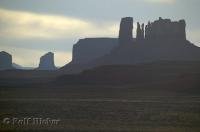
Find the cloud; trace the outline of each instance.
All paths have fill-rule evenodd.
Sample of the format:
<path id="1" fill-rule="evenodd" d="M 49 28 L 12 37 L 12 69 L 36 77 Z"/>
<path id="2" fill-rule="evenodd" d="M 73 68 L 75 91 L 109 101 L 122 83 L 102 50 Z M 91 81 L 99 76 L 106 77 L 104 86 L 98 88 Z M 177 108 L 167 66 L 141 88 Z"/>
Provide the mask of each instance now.
<path id="1" fill-rule="evenodd" d="M 154 3 L 167 4 L 172 4 L 176 2 L 176 0 L 144 0 L 147 2 Z"/>
<path id="2" fill-rule="evenodd" d="M 15 11 L 4 9 L 0 9 L 0 37 L 19 38 L 23 39 L 36 38 L 50 39 L 65 38 L 83 37 L 90 36 L 116 36 L 118 31 L 118 23 L 114 22 L 112 22 L 96 24 L 93 23 L 88 21 L 70 17 L 54 15 L 43 14 L 39 14 L 30 12 L 20 11 Z"/>
<path id="3" fill-rule="evenodd" d="M 56 67 L 57 66 L 63 66 L 68 63 L 72 60 L 72 53 L 70 52 L 55 52 L 54 57 Z"/>

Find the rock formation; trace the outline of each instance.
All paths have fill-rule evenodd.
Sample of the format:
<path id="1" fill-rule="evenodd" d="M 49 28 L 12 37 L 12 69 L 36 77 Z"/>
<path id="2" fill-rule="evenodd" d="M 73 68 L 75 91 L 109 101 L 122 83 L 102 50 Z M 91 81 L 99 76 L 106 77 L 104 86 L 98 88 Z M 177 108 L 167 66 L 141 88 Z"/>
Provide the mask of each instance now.
<path id="1" fill-rule="evenodd" d="M 143 22 L 142 27 L 141 31 L 142 30 L 141 34 L 142 36 L 141 35 L 142 40 L 145 38 L 144 33 L 145 32 L 144 29 L 144 23 Z"/>
<path id="2" fill-rule="evenodd" d="M 127 45 L 122 47 L 118 47 L 112 50 L 110 54 L 103 57 L 97 60 L 91 64 L 96 66 L 103 65 L 119 65 L 126 64 L 124 65 L 135 64 L 147 63 L 149 62 L 166 60 L 169 61 L 200 61 L 200 48 L 198 47 L 186 40 L 186 35 L 185 30 L 186 24 L 184 20 L 177 21 L 173 22 L 169 19 L 165 19 L 159 18 L 160 19 L 153 22 L 149 22 L 145 28 L 146 30 L 144 31 L 144 26 L 142 23 L 142 27 L 138 22 L 137 36 L 136 40 L 131 43 L 131 45 Z M 145 36 L 144 38 L 144 33 L 145 31 Z M 144 41 L 139 41 L 142 40 Z"/>
<path id="3" fill-rule="evenodd" d="M 84 39 L 80 39 L 73 47 L 73 52 L 72 59 L 73 57 L 71 64 L 85 64 L 96 59 L 105 55 L 106 54 L 110 53 L 111 50 L 115 48 L 113 47 L 117 47 L 118 43 L 117 44 L 118 40 L 115 38 L 88 38 Z"/>
<path id="4" fill-rule="evenodd" d="M 148 40 L 149 40 L 151 35 L 150 36 L 151 32 L 151 29 L 150 24 L 151 26 L 150 20 L 147 25 L 145 27 L 145 39 Z"/>
<path id="5" fill-rule="evenodd" d="M 181 20 L 177 22 L 178 21 L 173 22 L 169 19 L 162 19 L 160 16 L 159 20 L 157 20 L 152 23 L 149 22 L 147 26 L 146 24 L 145 33 L 145 38 L 149 40 L 149 39 L 153 40 L 151 39 L 173 39 L 186 40 L 186 34 L 185 30 L 186 26 L 185 20 Z"/>
<path id="6" fill-rule="evenodd" d="M 133 23 L 133 18 L 129 17 L 125 17 L 127 18 L 122 18 L 120 25 L 119 36 L 118 41 L 120 45 L 109 49 L 109 52 L 103 54 L 99 53 L 103 51 L 103 50 L 98 53 L 98 58 L 97 56 L 93 58 L 89 57 L 91 59 L 80 57 L 86 55 L 88 50 L 82 51 L 80 51 L 84 48 L 80 48 L 79 52 L 73 53 L 73 61 L 78 65 L 80 61 L 85 66 L 77 65 L 74 69 L 74 65 L 70 67 L 70 71 L 73 71 L 75 69 L 79 71 L 79 72 L 83 70 L 98 66 L 107 65 L 128 65 L 146 63 L 158 61 L 200 61 L 200 47 L 198 47 L 186 40 L 186 33 L 185 29 L 186 25 L 185 20 L 176 21 L 174 22 L 169 19 L 162 19 L 161 17 L 157 20 L 153 22 L 149 22 L 144 28 L 144 24 L 140 25 L 138 22 L 137 29 L 137 35 L 136 39 L 132 37 Z M 96 51 L 100 51 L 93 47 L 89 49 L 90 52 Z M 69 69 L 68 65 L 67 65 L 61 69 Z M 96 54 L 92 53 L 88 56 L 94 55 Z M 102 41 L 100 45 L 104 46 Z M 74 49 L 78 49 L 75 45 Z M 77 53 L 82 53 L 78 56 Z"/>
<path id="7" fill-rule="evenodd" d="M 55 67 L 54 60 L 54 53 L 50 52 L 46 54 L 40 58 L 40 61 L 39 66 L 37 70 L 54 70 L 58 69 Z"/>
<path id="8" fill-rule="evenodd" d="M 14 68 L 12 66 L 12 55 L 11 55 L 8 53 L 4 51 L 1 51 L 0 54 L 0 70 L 5 70 Z"/>
<path id="9" fill-rule="evenodd" d="M 139 41 L 144 40 L 144 24 L 141 25 L 141 27 L 139 21 L 137 24 L 137 29 L 136 40 Z"/>
<path id="10" fill-rule="evenodd" d="M 122 45 L 122 44 L 125 45 L 131 44 L 133 40 L 133 32 L 132 34 L 133 28 L 133 18 L 131 17 L 124 17 L 126 18 L 122 18 L 120 25 L 119 38 L 119 44 Z"/>

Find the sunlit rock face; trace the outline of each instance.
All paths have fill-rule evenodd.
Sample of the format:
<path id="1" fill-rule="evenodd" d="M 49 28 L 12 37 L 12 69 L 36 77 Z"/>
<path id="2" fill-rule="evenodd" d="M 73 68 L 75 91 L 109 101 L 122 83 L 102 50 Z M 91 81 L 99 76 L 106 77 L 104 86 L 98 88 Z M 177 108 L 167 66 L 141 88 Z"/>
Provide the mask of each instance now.
<path id="1" fill-rule="evenodd" d="M 0 70 L 5 70 L 14 68 L 12 66 L 12 55 L 11 55 L 8 53 L 4 51 L 3 51 L 1 52 L 0 53 Z"/>
<path id="2" fill-rule="evenodd" d="M 131 17 L 126 17 L 121 19 L 119 34 L 119 44 L 127 45 L 132 43 L 133 41 L 133 18 Z"/>
<path id="3" fill-rule="evenodd" d="M 58 69 L 55 67 L 54 60 L 54 53 L 50 52 L 46 54 L 40 58 L 40 61 L 39 66 L 37 70 L 54 70 Z"/>

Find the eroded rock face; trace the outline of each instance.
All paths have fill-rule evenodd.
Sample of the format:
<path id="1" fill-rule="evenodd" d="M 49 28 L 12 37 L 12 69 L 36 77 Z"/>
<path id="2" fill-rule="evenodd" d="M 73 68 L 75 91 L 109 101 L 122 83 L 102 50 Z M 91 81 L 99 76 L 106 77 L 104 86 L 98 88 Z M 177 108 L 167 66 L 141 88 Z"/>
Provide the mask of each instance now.
<path id="1" fill-rule="evenodd" d="M 120 25 L 119 38 L 119 43 L 120 45 L 124 45 L 131 44 L 133 40 L 133 18 L 131 17 L 124 17 L 126 18 L 122 18 L 121 21 Z"/>
<path id="2" fill-rule="evenodd" d="M 5 70 L 14 68 L 12 66 L 12 55 L 11 55 L 8 53 L 4 51 L 3 51 L 1 52 L 0 53 L 0 70 Z"/>
<path id="3" fill-rule="evenodd" d="M 160 40 L 173 39 L 186 40 L 186 30 L 185 32 L 186 25 L 185 20 L 175 21 L 173 22 L 169 19 L 162 19 L 160 16 L 159 20 L 157 20 L 151 23 L 151 22 L 148 23 L 145 28 L 145 37 L 147 40 L 151 39 L 151 40 L 155 39 Z"/>
<path id="4" fill-rule="evenodd" d="M 40 62 L 39 65 L 38 70 L 54 70 L 58 69 L 55 67 L 54 60 L 54 53 L 50 52 L 46 54 L 40 58 Z"/>

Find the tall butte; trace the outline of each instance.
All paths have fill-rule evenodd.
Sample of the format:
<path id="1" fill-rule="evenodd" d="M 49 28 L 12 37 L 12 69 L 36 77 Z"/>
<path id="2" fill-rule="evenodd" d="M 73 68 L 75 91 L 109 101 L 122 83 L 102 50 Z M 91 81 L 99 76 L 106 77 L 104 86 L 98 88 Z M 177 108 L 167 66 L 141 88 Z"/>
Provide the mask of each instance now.
<path id="1" fill-rule="evenodd" d="M 40 60 L 39 67 L 36 69 L 41 70 L 54 70 L 58 69 L 55 67 L 54 60 L 54 53 L 50 52 L 48 52 L 48 53 L 41 57 Z"/>
<path id="2" fill-rule="evenodd" d="M 122 45 L 128 45 L 132 43 L 133 41 L 133 18 L 131 17 L 124 17 L 126 18 L 122 18 L 121 21 L 120 25 L 119 38 L 119 44 Z"/>

